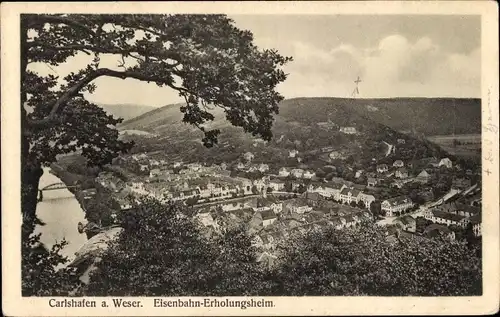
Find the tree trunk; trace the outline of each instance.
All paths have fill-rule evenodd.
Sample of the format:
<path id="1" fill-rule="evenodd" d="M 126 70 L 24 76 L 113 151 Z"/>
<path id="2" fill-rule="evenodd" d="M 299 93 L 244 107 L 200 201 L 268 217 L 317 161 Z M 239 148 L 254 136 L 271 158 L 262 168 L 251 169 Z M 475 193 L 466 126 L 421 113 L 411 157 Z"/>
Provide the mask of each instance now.
<path id="1" fill-rule="evenodd" d="M 40 165 L 36 166 L 27 166 L 23 168 L 21 178 L 21 193 L 22 191 L 21 200 L 22 205 L 23 225 L 23 233 L 30 234 L 32 233 L 36 224 L 41 224 L 40 220 L 36 217 L 36 209 L 38 201 L 38 193 L 39 183 L 40 179 L 43 174 L 43 170 Z"/>

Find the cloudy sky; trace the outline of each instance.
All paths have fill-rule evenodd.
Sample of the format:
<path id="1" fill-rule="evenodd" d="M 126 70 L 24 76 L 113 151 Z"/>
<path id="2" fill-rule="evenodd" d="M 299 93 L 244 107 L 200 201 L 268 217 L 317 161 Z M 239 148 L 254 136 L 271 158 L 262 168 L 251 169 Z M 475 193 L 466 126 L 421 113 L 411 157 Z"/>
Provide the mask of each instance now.
<path id="1" fill-rule="evenodd" d="M 404 97 L 408 96 L 429 97 L 480 97 L 480 76 L 481 72 L 480 51 L 480 18 L 476 16 L 365 16 L 339 16 L 263 15 L 257 16 L 231 16 L 238 27 L 252 31 L 257 46 L 277 49 L 281 54 L 294 57 L 294 61 L 286 66 L 285 70 L 289 75 L 288 79 L 277 88 L 287 98 L 303 96 L 328 96 L 349 97 L 355 87 L 354 80 L 359 76 L 362 81 L 359 86 L 360 97 Z M 99 78 L 96 82 L 98 89 L 89 99 L 96 102 L 108 104 L 121 104 L 126 103 L 159 106 L 180 101 L 176 93 L 168 88 L 160 88 L 153 84 L 143 83 L 133 79 Z M 88 57 L 80 54 L 65 65 L 54 70 L 40 69 L 43 73 L 57 71 L 61 75 L 68 70 L 85 64 Z M 109 58 L 104 66 L 111 67 L 118 63 L 117 58 Z"/>

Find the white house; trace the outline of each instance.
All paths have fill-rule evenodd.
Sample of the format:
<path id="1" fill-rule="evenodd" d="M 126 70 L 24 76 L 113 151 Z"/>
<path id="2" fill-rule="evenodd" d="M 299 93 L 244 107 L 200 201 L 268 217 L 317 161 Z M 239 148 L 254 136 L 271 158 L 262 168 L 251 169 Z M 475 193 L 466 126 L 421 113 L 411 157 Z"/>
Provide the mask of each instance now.
<path id="1" fill-rule="evenodd" d="M 452 163 L 450 159 L 448 158 L 444 158 L 442 159 L 441 159 L 438 166 L 441 167 L 441 166 L 445 166 L 447 168 L 452 168 Z"/>
<path id="2" fill-rule="evenodd" d="M 340 199 L 344 204 L 347 203 L 356 202 L 356 204 L 359 200 L 358 196 L 360 195 L 361 191 L 358 190 L 353 188 L 345 188 L 341 191 L 340 195 Z"/>
<path id="3" fill-rule="evenodd" d="M 481 214 L 476 214 L 470 218 L 470 222 L 472 223 L 473 229 L 472 227 L 475 236 L 478 237 L 482 235 L 481 228 Z"/>
<path id="4" fill-rule="evenodd" d="M 393 167 L 402 167 L 404 166 L 404 162 L 401 160 L 396 160 L 395 162 L 394 160 Z"/>
<path id="5" fill-rule="evenodd" d="M 343 158 L 343 156 L 341 152 L 339 151 L 333 151 L 329 153 L 329 158 L 333 160 L 334 159 L 339 159 Z"/>
<path id="6" fill-rule="evenodd" d="M 242 170 L 245 168 L 245 164 L 241 162 L 239 162 L 236 167 L 237 169 Z"/>
<path id="7" fill-rule="evenodd" d="M 262 213 L 263 226 L 266 227 L 274 223 L 277 219 L 277 217 L 275 213 L 269 209 L 270 210 L 264 210 Z"/>
<path id="8" fill-rule="evenodd" d="M 354 127 L 341 127 L 340 130 L 340 132 L 347 134 L 356 134 L 356 128 Z"/>
<path id="9" fill-rule="evenodd" d="M 261 172 L 265 172 L 269 170 L 269 168 L 268 164 L 261 164 L 258 166 L 258 170 Z"/>
<path id="10" fill-rule="evenodd" d="M 386 200 L 382 202 L 381 206 L 381 210 L 386 212 L 388 217 L 394 216 L 396 212 L 402 212 L 409 209 L 413 207 L 413 203 L 410 198 L 402 196 L 401 197 L 397 197 Z"/>
<path id="11" fill-rule="evenodd" d="M 444 224 L 449 226 L 450 225 L 455 225 L 460 227 L 465 228 L 469 222 L 470 221 L 468 217 L 463 216 L 446 212 L 441 210 L 434 210 L 425 214 L 425 218 L 435 223 Z"/>
<path id="12" fill-rule="evenodd" d="M 254 154 L 250 152 L 246 152 L 244 155 L 244 159 L 247 161 L 249 161 L 253 160 L 255 156 L 254 155 Z"/>
<path id="13" fill-rule="evenodd" d="M 395 175 L 396 177 L 401 179 L 406 178 L 409 176 L 408 171 L 404 168 L 403 167 L 396 170 Z"/>
<path id="14" fill-rule="evenodd" d="M 422 183 L 426 183 L 430 180 L 430 176 L 428 172 L 426 170 L 422 170 L 421 173 L 419 173 L 415 179 L 415 181 Z"/>
<path id="15" fill-rule="evenodd" d="M 273 191 L 280 191 L 284 189 L 285 187 L 285 183 L 282 181 L 277 180 L 273 180 L 269 182 L 269 188 L 270 186 Z"/>
<path id="16" fill-rule="evenodd" d="M 294 149 L 294 150 L 289 151 L 289 157 L 294 158 L 299 154 L 299 151 Z"/>
<path id="17" fill-rule="evenodd" d="M 290 175 L 290 171 L 287 168 L 283 167 L 279 169 L 279 176 L 284 177 L 286 177 Z"/>
<path id="18" fill-rule="evenodd" d="M 297 178 L 301 178 L 303 176 L 304 170 L 300 169 L 292 169 L 290 173 L 295 177 Z"/>
<path id="19" fill-rule="evenodd" d="M 377 172 L 382 173 L 387 172 L 388 170 L 388 166 L 385 164 L 381 164 L 377 166 Z"/>
<path id="20" fill-rule="evenodd" d="M 302 176 L 303 178 L 310 179 L 315 176 L 315 173 L 311 171 L 305 171 Z"/>
<path id="21" fill-rule="evenodd" d="M 160 169 L 159 168 L 155 168 L 150 170 L 150 174 L 149 177 L 152 178 L 158 176 L 160 176 L 162 174 Z"/>
<path id="22" fill-rule="evenodd" d="M 358 201 L 362 201 L 366 207 L 367 208 L 369 208 L 371 204 L 372 203 L 377 199 L 372 195 L 364 194 L 362 191 L 358 196 Z"/>
<path id="23" fill-rule="evenodd" d="M 253 185 L 257 188 L 257 190 L 261 192 L 266 190 L 267 189 L 266 182 L 262 179 L 258 179 L 253 181 Z"/>

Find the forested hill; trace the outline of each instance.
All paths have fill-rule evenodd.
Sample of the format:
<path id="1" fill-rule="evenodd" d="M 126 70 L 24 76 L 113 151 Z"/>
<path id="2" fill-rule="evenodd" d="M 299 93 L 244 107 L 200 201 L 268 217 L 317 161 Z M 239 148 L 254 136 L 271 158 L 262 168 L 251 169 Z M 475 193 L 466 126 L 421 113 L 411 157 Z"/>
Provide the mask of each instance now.
<path id="1" fill-rule="evenodd" d="M 481 133 L 481 99 L 435 98 L 402 98 L 380 99 L 355 99 L 333 98 L 296 98 L 283 101 L 280 110 L 280 115 L 286 118 L 299 120 L 306 117 L 316 121 L 326 121 L 331 108 L 336 105 L 348 110 L 351 109 L 363 116 L 399 131 L 411 131 L 413 127 L 416 132 L 428 135 L 464 134 Z M 336 120 L 332 116 L 330 120 Z"/>
<path id="2" fill-rule="evenodd" d="M 409 131 L 413 129 L 417 132 L 427 135 L 465 134 L 480 133 L 481 129 L 481 99 L 435 98 L 407 98 L 373 99 L 321 98 L 295 98 L 283 101 L 280 106 L 280 113 L 276 118 L 276 122 L 296 122 L 306 125 L 321 123 L 330 120 L 338 125 L 349 124 L 350 119 L 362 117 L 391 128 L 398 131 Z M 151 132 L 160 132 L 165 129 L 169 131 L 168 125 L 181 123 L 182 115 L 179 110 L 180 104 L 175 104 L 162 107 L 143 114 L 135 118 L 125 121 L 119 128 L 124 129 L 130 129 L 143 130 Z M 219 127 L 230 124 L 223 119 L 223 115 L 219 113 L 214 124 Z"/>

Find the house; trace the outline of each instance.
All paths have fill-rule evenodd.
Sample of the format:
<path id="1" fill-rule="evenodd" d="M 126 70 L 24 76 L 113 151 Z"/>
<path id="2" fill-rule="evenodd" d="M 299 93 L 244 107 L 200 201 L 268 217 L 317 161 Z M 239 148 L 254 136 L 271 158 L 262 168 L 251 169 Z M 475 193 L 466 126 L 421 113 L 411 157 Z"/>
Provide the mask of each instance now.
<path id="1" fill-rule="evenodd" d="M 253 181 L 253 187 L 254 185 L 257 189 L 257 190 L 261 192 L 267 189 L 267 185 L 265 180 L 263 179 L 258 179 Z"/>
<path id="2" fill-rule="evenodd" d="M 448 158 L 445 158 L 441 159 L 438 165 L 439 167 L 443 166 L 447 168 L 452 168 L 452 163 L 450 159 Z"/>
<path id="3" fill-rule="evenodd" d="M 429 220 L 435 223 L 447 225 L 455 225 L 463 228 L 467 228 L 466 227 L 469 221 L 469 218 L 464 216 L 459 215 L 450 213 L 437 209 L 433 210 L 425 215 L 424 217 Z"/>
<path id="4" fill-rule="evenodd" d="M 295 177 L 297 178 L 301 178 L 303 176 L 304 170 L 300 169 L 292 169 L 290 173 Z"/>
<path id="5" fill-rule="evenodd" d="M 276 214 L 278 214 L 282 212 L 283 208 L 283 203 L 277 201 L 272 203 L 271 202 L 270 209 Z"/>
<path id="6" fill-rule="evenodd" d="M 410 198 L 403 196 L 399 196 L 401 197 L 396 197 L 386 200 L 383 201 L 381 205 L 381 210 L 386 212 L 387 216 L 391 217 L 395 215 L 396 212 L 400 213 L 401 212 L 405 211 L 413 207 L 413 203 Z"/>
<path id="7" fill-rule="evenodd" d="M 294 158 L 299 154 L 299 151 L 294 149 L 294 150 L 289 151 L 289 157 Z"/>
<path id="8" fill-rule="evenodd" d="M 303 178 L 310 179 L 314 177 L 315 176 L 315 172 L 309 171 L 305 171 L 302 176 Z"/>
<path id="9" fill-rule="evenodd" d="M 263 173 L 269 170 L 269 168 L 268 164 L 261 164 L 258 166 L 258 170 Z"/>
<path id="10" fill-rule="evenodd" d="M 367 180 L 367 187 L 375 187 L 378 183 L 377 179 L 372 177 L 369 177 Z"/>
<path id="11" fill-rule="evenodd" d="M 426 227 L 424 231 L 424 235 L 430 238 L 442 238 L 450 241 L 454 241 L 455 239 L 455 234 L 452 230 L 445 226 L 437 224 L 432 224 L 427 227 Z"/>
<path id="12" fill-rule="evenodd" d="M 303 195 L 306 200 L 307 200 L 307 204 L 314 207 L 318 207 L 324 200 L 324 197 L 318 193 L 316 192 L 305 192 Z"/>
<path id="13" fill-rule="evenodd" d="M 408 215 L 406 215 L 395 220 L 394 223 L 398 225 L 402 228 L 402 230 L 414 233 L 416 232 L 416 219 Z"/>
<path id="14" fill-rule="evenodd" d="M 150 163 L 151 166 L 155 166 L 156 167 L 160 166 L 160 162 L 154 159 L 151 159 L 149 163 Z"/>
<path id="15" fill-rule="evenodd" d="M 470 218 L 470 223 L 471 221 L 473 231 L 475 236 L 478 237 L 482 235 L 481 226 L 481 214 L 479 213 Z"/>
<path id="16" fill-rule="evenodd" d="M 345 204 L 350 204 L 351 202 L 355 202 L 357 203 L 359 199 L 358 197 L 361 192 L 359 190 L 351 188 L 345 188 L 341 191 L 340 196 L 340 200 Z"/>
<path id="17" fill-rule="evenodd" d="M 341 127 L 340 130 L 340 132 L 347 134 L 356 134 L 356 128 L 354 127 Z"/>
<path id="18" fill-rule="evenodd" d="M 246 161 L 252 161 L 254 158 L 255 157 L 253 153 L 249 152 L 246 152 L 243 156 Z"/>
<path id="19" fill-rule="evenodd" d="M 393 187 L 402 189 L 401 188 L 407 183 L 412 182 L 412 180 L 410 179 L 400 179 L 395 181 L 390 185 Z"/>
<path id="20" fill-rule="evenodd" d="M 402 179 L 404 178 L 408 178 L 409 175 L 407 170 L 403 167 L 397 169 L 395 173 L 395 177 Z"/>
<path id="21" fill-rule="evenodd" d="M 328 147 L 323 147 L 321 148 L 321 152 L 324 153 L 333 151 L 334 147 L 332 146 L 326 146 Z"/>
<path id="22" fill-rule="evenodd" d="M 150 172 L 149 177 L 151 178 L 159 176 L 162 174 L 161 170 L 158 168 L 153 168 L 155 169 L 151 169 Z"/>
<path id="23" fill-rule="evenodd" d="M 395 162 L 394 160 L 393 167 L 402 167 L 404 166 L 404 162 L 401 160 L 396 160 Z"/>
<path id="24" fill-rule="evenodd" d="M 377 166 L 377 172 L 380 173 L 384 173 L 388 171 L 388 166 L 385 164 L 381 164 Z"/>
<path id="25" fill-rule="evenodd" d="M 269 187 L 274 191 L 280 191 L 284 190 L 285 186 L 285 182 L 278 180 L 273 180 L 269 182 Z"/>
<path id="26" fill-rule="evenodd" d="M 424 184 L 428 182 L 430 180 L 430 176 L 428 172 L 426 170 L 422 170 L 421 173 L 419 173 L 415 179 L 416 182 L 419 182 Z"/>
<path id="27" fill-rule="evenodd" d="M 275 213 L 271 210 L 265 210 L 260 214 L 262 214 L 263 226 L 266 227 L 274 223 L 277 219 L 277 217 Z"/>
<path id="28" fill-rule="evenodd" d="M 139 169 L 141 172 L 145 172 L 149 170 L 149 165 L 147 164 L 139 164 Z"/>
<path id="29" fill-rule="evenodd" d="M 329 158 L 333 160 L 336 159 L 340 159 L 344 158 L 344 155 L 339 151 L 333 151 L 329 153 Z"/>
<path id="30" fill-rule="evenodd" d="M 304 213 L 312 210 L 312 207 L 308 206 L 307 202 L 305 200 L 301 199 L 292 199 L 294 200 L 289 200 L 284 202 L 284 209 L 286 209 L 291 214 L 304 214 Z"/>
<path id="31" fill-rule="evenodd" d="M 290 175 L 290 171 L 287 168 L 283 167 L 279 169 L 279 176 L 284 177 L 286 177 Z"/>
<path id="32" fill-rule="evenodd" d="M 458 202 L 454 201 L 452 202 L 446 203 L 438 207 L 437 209 L 448 213 L 459 215 L 465 217 L 471 217 L 480 213 L 481 209 L 478 207 L 472 206 Z"/>
<path id="33" fill-rule="evenodd" d="M 397 143 L 400 144 L 405 144 L 405 139 L 397 139 Z"/>
<path id="34" fill-rule="evenodd" d="M 371 204 L 372 203 L 377 199 L 372 195 L 364 194 L 362 191 L 358 196 L 358 202 L 361 201 L 363 202 L 366 208 L 369 208 Z"/>
<path id="35" fill-rule="evenodd" d="M 358 178 L 360 178 L 364 171 L 362 170 L 357 170 L 355 176 L 356 180 Z"/>
<path id="36" fill-rule="evenodd" d="M 183 164 L 182 162 L 174 162 L 173 167 L 174 168 L 178 168 L 184 165 Z"/>
<path id="37" fill-rule="evenodd" d="M 186 166 L 190 171 L 196 172 L 200 170 L 202 166 L 198 163 L 191 163 Z"/>

